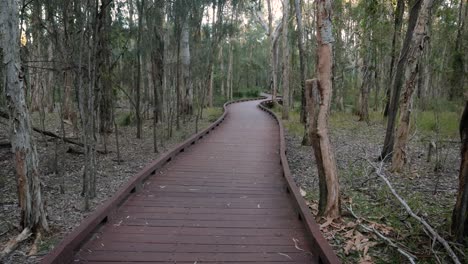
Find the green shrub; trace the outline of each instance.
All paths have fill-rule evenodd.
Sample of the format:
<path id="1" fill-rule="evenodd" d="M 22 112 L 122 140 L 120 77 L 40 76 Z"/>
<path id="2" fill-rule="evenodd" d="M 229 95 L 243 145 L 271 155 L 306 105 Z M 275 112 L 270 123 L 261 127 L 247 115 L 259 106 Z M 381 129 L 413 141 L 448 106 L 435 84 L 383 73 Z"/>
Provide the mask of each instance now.
<path id="1" fill-rule="evenodd" d="M 413 120 L 414 128 L 418 129 L 425 135 L 432 135 L 439 132 L 441 137 L 446 138 L 454 138 L 458 137 L 459 116 L 460 115 L 454 112 L 442 111 L 425 111 L 421 112 L 415 112 Z"/>
<path id="2" fill-rule="evenodd" d="M 130 126 L 135 124 L 136 122 L 136 118 L 133 112 L 128 112 L 120 115 L 117 122 L 120 126 Z"/>
<path id="3" fill-rule="evenodd" d="M 205 109 L 205 116 L 209 122 L 213 122 L 217 120 L 221 115 L 223 111 L 221 108 L 217 107 L 209 107 Z"/>

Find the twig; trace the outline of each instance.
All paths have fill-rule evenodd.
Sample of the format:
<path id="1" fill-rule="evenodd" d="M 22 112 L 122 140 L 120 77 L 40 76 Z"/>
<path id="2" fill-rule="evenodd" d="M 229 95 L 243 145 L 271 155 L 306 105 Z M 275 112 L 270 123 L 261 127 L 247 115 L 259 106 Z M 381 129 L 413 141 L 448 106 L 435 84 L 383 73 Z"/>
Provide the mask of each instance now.
<path id="1" fill-rule="evenodd" d="M 361 223 L 359 225 L 366 230 L 366 231 L 375 233 L 378 236 L 388 244 L 393 247 L 399 252 L 403 255 L 413 264 L 416 264 L 415 259 L 417 259 L 417 257 L 408 252 L 405 251 L 389 238 L 385 236 L 377 230 L 375 228 L 367 226 Z M 345 205 L 348 210 L 352 215 L 352 216 L 358 220 L 363 218 L 358 217 L 354 212 L 351 207 L 349 207 Z"/>
<path id="2" fill-rule="evenodd" d="M 383 163 L 379 166 L 377 166 L 372 162 L 370 160 L 366 159 L 369 164 L 375 169 L 375 173 L 383 180 L 389 188 L 392 193 L 398 200 L 403 206 L 409 215 L 422 224 L 427 231 L 433 236 L 433 238 L 441 243 L 455 264 L 461 264 L 461 263 L 457 256 L 452 249 L 446 240 L 439 235 L 426 221 L 413 212 L 413 211 L 406 202 L 405 200 L 400 197 L 387 178 L 382 171 L 383 171 Z"/>

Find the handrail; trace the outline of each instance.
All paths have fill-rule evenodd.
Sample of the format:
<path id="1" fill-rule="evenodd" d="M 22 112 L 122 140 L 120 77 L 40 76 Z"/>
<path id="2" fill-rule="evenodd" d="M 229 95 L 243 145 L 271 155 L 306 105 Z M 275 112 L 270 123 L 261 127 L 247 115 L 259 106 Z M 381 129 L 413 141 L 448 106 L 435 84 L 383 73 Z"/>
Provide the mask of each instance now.
<path id="1" fill-rule="evenodd" d="M 301 194 L 299 189 L 295 183 L 290 170 L 286 154 L 287 152 L 286 143 L 284 133 L 284 127 L 279 116 L 267 107 L 266 105 L 273 103 L 273 100 L 263 100 L 258 106 L 264 111 L 273 117 L 279 126 L 280 138 L 280 159 L 283 169 L 283 175 L 286 180 L 288 193 L 292 195 L 295 202 L 296 208 L 300 218 L 304 223 L 307 230 L 311 235 L 310 241 L 313 249 L 317 250 L 314 254 L 318 256 L 320 263 L 329 264 L 336 264 L 341 263 L 326 239 L 325 239 L 321 233 L 318 225 L 313 218 L 313 217 Z M 277 98 L 277 102 L 283 99 Z"/>
<path id="2" fill-rule="evenodd" d="M 265 99 L 266 97 L 262 96 L 257 98 L 236 100 L 228 102 L 223 105 L 223 114 L 214 122 L 209 126 L 200 132 L 195 134 L 188 139 L 171 149 L 149 164 L 136 174 L 110 198 L 96 208 L 96 210 L 85 218 L 78 227 L 76 227 L 73 231 L 63 238 L 61 242 L 55 246 L 53 250 L 46 255 L 40 262 L 44 264 L 59 264 L 68 263 L 72 261 L 77 249 L 78 249 L 88 240 L 91 233 L 102 225 L 109 221 L 118 208 L 127 200 L 130 195 L 138 191 L 142 188 L 143 184 L 147 178 L 158 170 L 187 148 L 199 141 L 206 135 L 219 126 L 225 119 L 229 113 L 227 106 L 235 103 Z"/>

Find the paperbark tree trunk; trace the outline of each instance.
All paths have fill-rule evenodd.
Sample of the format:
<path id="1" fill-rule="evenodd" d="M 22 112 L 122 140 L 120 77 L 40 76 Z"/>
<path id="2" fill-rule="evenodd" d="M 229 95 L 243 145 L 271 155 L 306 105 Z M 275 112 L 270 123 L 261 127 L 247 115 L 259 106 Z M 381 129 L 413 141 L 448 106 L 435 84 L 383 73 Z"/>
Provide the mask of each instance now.
<path id="1" fill-rule="evenodd" d="M 182 108 L 184 114 L 189 114 L 189 115 L 193 114 L 193 86 L 191 78 L 190 66 L 191 66 L 190 44 L 189 39 L 190 34 L 189 19 L 186 17 L 184 23 L 182 27 L 181 44 L 182 74 L 184 89 L 183 107 Z"/>
<path id="2" fill-rule="evenodd" d="M 454 210 L 452 216 L 452 232 L 455 236 L 458 242 L 463 243 L 463 241 L 468 235 L 468 186 L 467 182 L 468 176 L 468 93 L 465 94 L 466 100 L 464 111 L 460 123 L 461 151 L 461 163 L 459 173 L 459 185 L 457 198 Z"/>
<path id="3" fill-rule="evenodd" d="M 17 179 L 18 195 L 19 205 L 21 209 L 21 225 L 24 229 L 28 228 L 35 232 L 39 232 L 42 230 L 48 231 L 48 226 L 44 204 L 41 193 L 41 188 L 39 176 L 37 152 L 34 142 L 31 136 L 31 124 L 29 112 L 26 103 L 26 99 L 24 87 L 24 76 L 21 70 L 19 31 L 19 19 L 18 6 L 16 0 L 4 0 L 0 12 L 0 23 L 1 27 L 0 41 L 3 51 L 3 64 L 5 75 L 5 89 L 10 118 L 10 138 L 15 159 L 15 164 Z"/>
<path id="4" fill-rule="evenodd" d="M 323 170 L 323 176 L 319 178 L 320 189 L 319 214 L 328 218 L 340 218 L 340 198 L 338 174 L 334 155 L 328 133 L 328 120 L 332 95 L 332 67 L 333 57 L 332 44 L 334 41 L 332 33 L 332 5 L 331 0 L 318 0 L 316 20 L 317 18 L 317 42 L 318 46 L 317 50 L 318 64 L 317 62 L 318 87 L 320 98 L 320 103 L 318 110 L 317 122 L 313 124 L 314 128 L 313 145 L 315 156 L 318 157 L 317 162 L 318 171 Z"/>
<path id="5" fill-rule="evenodd" d="M 405 89 L 401 100 L 399 124 L 397 130 L 395 143 L 393 148 L 394 152 L 392 159 L 392 170 L 399 173 L 403 168 L 406 161 L 406 150 L 410 127 L 410 117 L 412 106 L 412 98 L 416 87 L 418 74 L 418 62 L 427 43 L 428 39 L 427 37 L 429 24 L 431 17 L 431 11 L 434 0 L 422 0 L 421 7 L 410 43 L 407 56 L 407 63 L 405 66 L 404 85 Z"/>
<path id="6" fill-rule="evenodd" d="M 289 0 L 282 0 L 283 12 L 283 20 L 282 27 L 283 25 L 282 44 L 283 59 L 282 80 L 283 105 L 282 112 L 282 120 L 289 120 L 290 90 L 289 84 L 290 66 L 290 56 L 288 36 L 289 22 L 288 24 L 290 8 L 289 5 Z"/>
<path id="7" fill-rule="evenodd" d="M 423 0 L 415 0 L 415 2 L 411 9 L 409 18 L 408 27 L 402 49 L 401 50 L 397 66 L 391 82 L 391 95 L 390 102 L 388 110 L 388 115 L 386 131 L 383 147 L 380 157 L 381 160 L 385 160 L 391 157 L 393 153 L 393 149 L 395 138 L 395 131 L 396 121 L 398 110 L 398 106 L 400 98 L 401 88 L 403 85 L 403 79 L 408 58 L 408 53 L 414 29 L 415 28 L 421 5 Z"/>

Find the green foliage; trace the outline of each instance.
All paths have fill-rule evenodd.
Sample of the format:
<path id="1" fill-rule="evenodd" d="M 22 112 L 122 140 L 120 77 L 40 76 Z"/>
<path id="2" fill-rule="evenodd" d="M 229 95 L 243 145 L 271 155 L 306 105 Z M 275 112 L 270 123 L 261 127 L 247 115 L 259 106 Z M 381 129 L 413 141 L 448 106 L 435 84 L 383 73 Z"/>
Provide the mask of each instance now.
<path id="1" fill-rule="evenodd" d="M 256 87 L 256 88 L 240 90 L 236 91 L 233 92 L 233 96 L 235 99 L 250 98 L 255 98 L 260 96 L 260 88 Z"/>
<path id="2" fill-rule="evenodd" d="M 439 112 L 435 111 L 424 111 L 422 112 L 416 112 L 414 122 L 415 126 L 426 136 L 435 135 L 437 132 L 443 138 L 458 138 L 459 115 L 455 112 L 443 111 Z"/>
<path id="3" fill-rule="evenodd" d="M 119 115 L 118 114 L 117 121 L 118 119 L 117 123 L 121 126 L 130 126 L 135 124 L 136 122 L 136 118 L 133 112 L 126 112 L 128 113 L 123 113 Z"/>
<path id="4" fill-rule="evenodd" d="M 221 115 L 223 111 L 222 108 L 218 107 L 209 107 L 205 109 L 205 117 L 207 118 L 208 122 L 215 122 Z"/>

